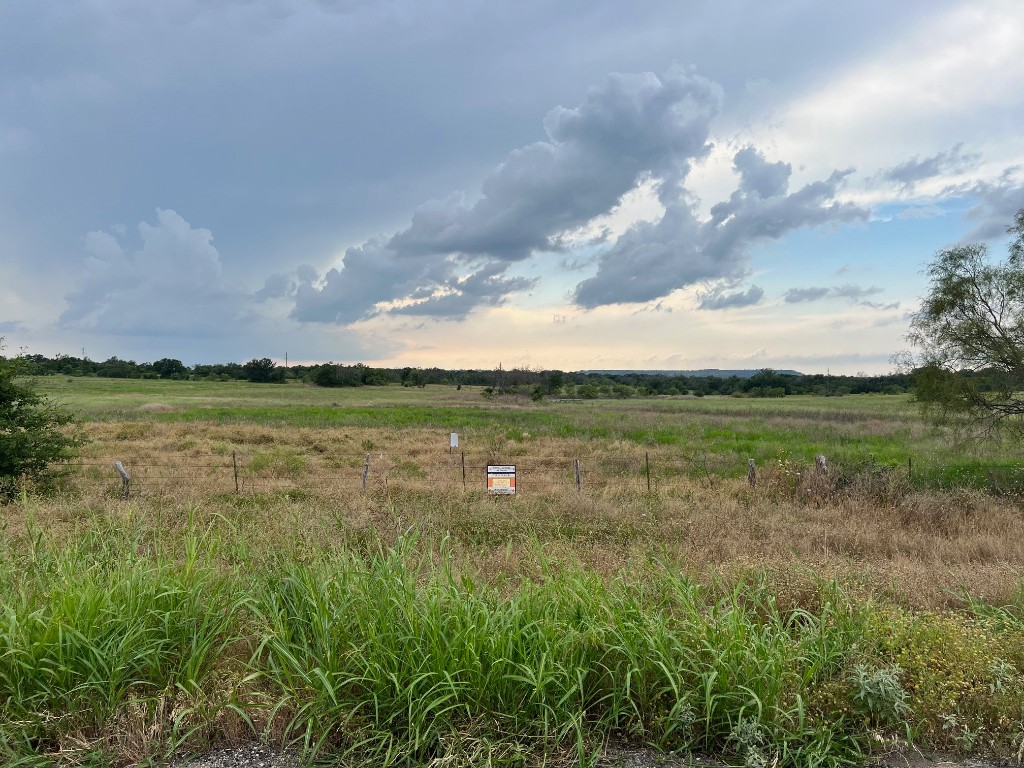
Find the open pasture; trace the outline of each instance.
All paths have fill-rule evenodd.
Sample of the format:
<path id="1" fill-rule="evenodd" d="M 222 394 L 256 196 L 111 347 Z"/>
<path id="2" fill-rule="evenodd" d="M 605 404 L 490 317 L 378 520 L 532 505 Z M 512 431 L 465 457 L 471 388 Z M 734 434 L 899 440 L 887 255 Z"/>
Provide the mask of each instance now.
<path id="1" fill-rule="evenodd" d="M 247 552 L 303 551 L 379 539 L 389 544 L 412 529 L 425 547 L 447 540 L 459 559 L 487 572 L 515 572 L 536 546 L 610 573 L 652 557 L 670 559 L 695 574 L 738 573 L 752 568 L 840 577 L 861 589 L 920 608 L 956 604 L 960 592 L 1001 599 L 1017 590 L 1024 553 L 1024 532 L 1016 495 L 1017 465 L 1008 445 L 960 444 L 921 422 L 915 405 L 905 396 L 788 397 L 783 399 L 695 398 L 534 402 L 524 398 L 488 399 L 475 387 L 375 387 L 328 389 L 298 385 L 49 378 L 39 380 L 44 389 L 84 418 L 90 440 L 70 478 L 73 493 L 48 507 L 130 512 L 160 526 L 154 535 L 171 535 L 179 521 L 200 515 L 237 533 Z M 515 498 L 491 499 L 483 489 L 488 463 L 517 465 L 519 492 Z M 133 476 L 130 503 L 122 504 L 114 460 L 122 460 Z M 813 470 L 816 454 L 828 456 L 829 475 L 821 478 Z M 759 477 L 753 489 L 747 482 L 747 459 L 755 459 Z M 460 449 L 448 450 L 451 431 L 460 434 Z M 991 486 L 1009 492 L 999 496 L 976 491 Z M 80 521 L 81 513 L 64 511 L 63 518 Z"/>
<path id="2" fill-rule="evenodd" d="M 854 764 L 900 744 L 1011 756 L 1024 746 L 1024 516 L 1011 483 L 1014 456 L 1008 446 L 958 446 L 920 422 L 913 404 L 901 396 L 781 399 L 683 398 L 549 402 L 486 398 L 472 387 L 320 389 L 305 386 L 48 378 L 39 385 L 82 417 L 89 440 L 59 495 L 26 497 L 1 509 L 0 588 L 0 685 L 9 702 L 0 718 L 0 755 L 23 764 L 115 764 L 253 738 L 298 744 L 323 758 L 391 764 L 514 765 L 598 760 L 610 741 L 713 753 L 749 766 Z M 516 497 L 489 497 L 482 471 L 488 462 L 515 463 L 521 475 Z M 133 474 L 130 498 L 122 499 L 113 460 L 122 460 Z M 812 469 L 817 452 L 830 458 L 827 476 Z M 745 478 L 749 457 L 759 466 L 756 487 Z M 450 431 L 460 433 L 460 450 L 449 453 Z"/>

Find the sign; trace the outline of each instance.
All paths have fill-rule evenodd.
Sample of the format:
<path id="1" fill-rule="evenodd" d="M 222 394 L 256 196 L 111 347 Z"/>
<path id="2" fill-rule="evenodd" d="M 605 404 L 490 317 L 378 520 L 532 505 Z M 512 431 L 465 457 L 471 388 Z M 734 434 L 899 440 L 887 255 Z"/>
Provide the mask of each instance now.
<path id="1" fill-rule="evenodd" d="M 459 447 L 459 437 L 457 433 L 453 432 L 450 435 L 450 449 L 453 450 Z"/>
<path id="2" fill-rule="evenodd" d="M 514 495 L 516 492 L 516 469 L 515 465 L 487 465 L 487 489 L 489 493 L 496 494 Z"/>

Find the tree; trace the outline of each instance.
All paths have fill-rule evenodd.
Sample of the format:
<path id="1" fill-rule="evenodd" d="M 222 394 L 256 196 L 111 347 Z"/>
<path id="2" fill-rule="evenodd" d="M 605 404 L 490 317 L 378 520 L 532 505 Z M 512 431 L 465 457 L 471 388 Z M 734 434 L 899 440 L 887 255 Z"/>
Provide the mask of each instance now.
<path id="1" fill-rule="evenodd" d="M 908 340 L 921 351 L 915 378 L 917 397 L 931 420 L 994 436 L 1003 431 L 1024 435 L 1024 209 L 1020 209 L 1007 231 L 1011 236 L 1008 257 L 1004 263 L 991 263 L 985 244 L 967 244 L 940 251 L 927 270 L 930 282 L 920 309 L 912 317 Z"/>
<path id="2" fill-rule="evenodd" d="M 152 363 L 152 369 L 162 378 L 170 378 L 176 375 L 186 374 L 188 370 L 179 359 L 163 358 Z"/>
<path id="3" fill-rule="evenodd" d="M 250 382 L 261 383 L 279 382 L 283 380 L 284 376 L 284 371 L 277 368 L 276 364 L 269 358 L 251 360 L 242 366 L 243 373 Z"/>
<path id="4" fill-rule="evenodd" d="M 16 378 L 21 371 L 21 361 L 0 356 L 0 501 L 9 500 L 28 484 L 43 486 L 53 480 L 57 473 L 55 466 L 72 457 L 79 442 L 77 435 L 69 434 L 64 428 L 73 421 L 71 415 L 38 393 L 31 385 Z"/>

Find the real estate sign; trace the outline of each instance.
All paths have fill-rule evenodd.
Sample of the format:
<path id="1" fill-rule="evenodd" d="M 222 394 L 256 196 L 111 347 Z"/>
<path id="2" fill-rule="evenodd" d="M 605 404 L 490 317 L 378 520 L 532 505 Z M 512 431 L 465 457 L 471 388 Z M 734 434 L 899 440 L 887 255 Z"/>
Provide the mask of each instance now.
<path id="1" fill-rule="evenodd" d="M 513 495 L 516 493 L 516 469 L 515 465 L 487 465 L 487 489 L 489 493 Z"/>

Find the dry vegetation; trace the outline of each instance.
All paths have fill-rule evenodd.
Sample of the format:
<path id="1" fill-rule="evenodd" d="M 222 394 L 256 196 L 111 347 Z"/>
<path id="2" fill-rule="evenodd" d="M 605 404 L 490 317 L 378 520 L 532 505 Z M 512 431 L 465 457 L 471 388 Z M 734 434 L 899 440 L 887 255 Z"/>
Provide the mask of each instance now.
<path id="1" fill-rule="evenodd" d="M 825 479 L 815 475 L 813 466 L 782 460 L 761 466 L 757 487 L 750 488 L 745 479 L 721 476 L 722 457 L 697 457 L 669 446 L 642 449 L 631 443 L 571 440 L 548 437 L 465 435 L 467 483 L 463 487 L 461 453 L 448 454 L 447 435 L 436 430 L 322 429 L 210 423 L 172 424 L 137 421 L 89 424 L 91 441 L 71 495 L 32 504 L 33 515 L 50 533 L 74 535 L 91 514 L 131 518 L 172 547 L 175 530 L 198 519 L 231 531 L 254 552 L 305 552 L 380 539 L 389 544 L 413 530 L 429 548 L 448 536 L 457 559 L 483 574 L 515 574 L 529 568 L 538 547 L 551 556 L 577 561 L 608 575 L 654 559 L 670 560 L 701 580 L 765 569 L 788 588 L 821 578 L 837 578 L 854 590 L 915 607 L 939 608 L 961 604 L 964 593 L 999 602 L 1019 591 L 1024 557 L 1024 520 L 1018 499 L 964 488 L 941 492 L 913 488 L 902 470 L 848 473 L 836 466 Z M 516 462 L 521 494 L 515 498 L 490 498 L 481 490 L 487 461 Z M 115 458 L 122 458 L 134 476 L 132 500 L 116 501 L 121 484 L 112 466 Z M 571 456 L 581 459 L 581 491 L 576 490 Z M 362 490 L 361 476 L 367 452 L 371 457 L 366 491 Z M 240 493 L 235 492 L 232 453 L 238 456 Z M 17 515 L 8 515 L 9 533 L 20 528 Z M 647 492 L 646 453 L 651 463 L 651 491 Z"/>
<path id="2" fill-rule="evenodd" d="M 784 445 L 823 428 L 837 441 L 895 457 L 934 449 L 937 439 L 889 401 L 854 401 L 840 408 L 816 399 L 770 404 L 669 402 L 537 406 L 467 400 L 466 392 L 430 402 L 444 417 L 405 412 L 418 393 L 399 392 L 392 410 L 351 415 L 367 403 L 302 405 L 303 391 L 267 390 L 273 409 L 247 389 L 223 412 L 208 388 L 191 395 L 183 387 L 175 400 L 141 392 L 132 405 L 82 399 L 90 441 L 59 496 L 24 498 L 0 510 L 0 586 L 13 596 L 0 607 L 0 694 L 9 696 L 0 720 L 0 756 L 24 764 L 125 764 L 183 746 L 197 748 L 253 738 L 290 742 L 344 761 L 460 766 L 591 760 L 612 740 L 724 754 L 749 766 L 856 763 L 909 738 L 921 746 L 1012 757 L 1024 749 L 1024 521 L 1019 496 L 962 488 L 938 490 L 913 482 L 903 463 L 831 461 L 827 476 L 786 450 L 760 454 L 756 488 L 744 478 L 748 447 L 766 435 Z M 520 495 L 495 499 L 484 492 L 484 464 L 516 463 Z M 464 411 L 465 486 L 461 450 L 449 454 L 446 422 Z M 122 499 L 113 461 L 120 458 L 133 475 L 130 499 Z M 582 488 L 575 489 L 573 458 L 581 460 Z"/>

